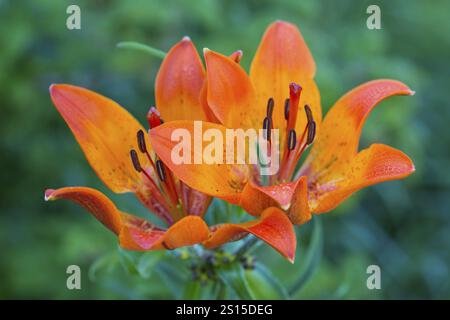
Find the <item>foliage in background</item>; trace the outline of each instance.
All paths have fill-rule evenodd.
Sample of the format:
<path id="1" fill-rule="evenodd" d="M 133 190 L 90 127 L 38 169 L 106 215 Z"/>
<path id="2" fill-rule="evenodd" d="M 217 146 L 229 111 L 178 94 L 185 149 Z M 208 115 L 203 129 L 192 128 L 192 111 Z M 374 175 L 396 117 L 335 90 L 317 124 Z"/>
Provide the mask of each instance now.
<path id="1" fill-rule="evenodd" d="M 221 291 L 187 281 L 193 275 L 182 256 L 190 252 L 136 254 L 118 250 L 113 236 L 80 208 L 65 202 L 48 204 L 42 200 L 45 188 L 69 185 L 84 185 L 98 188 L 113 198 L 122 209 L 144 214 L 145 210 L 130 197 L 111 195 L 93 173 L 72 136 L 50 102 L 48 88 L 51 82 L 70 83 L 90 88 L 114 99 L 141 120 L 153 100 L 153 83 L 160 61 L 142 52 L 116 48 L 119 41 L 137 41 L 165 51 L 187 33 L 199 48 L 207 47 L 227 54 L 239 48 L 244 51 L 243 65 L 247 68 L 266 25 L 276 19 L 288 20 L 299 26 L 315 58 L 318 67 L 317 82 L 321 91 L 324 112 L 346 91 L 365 81 L 376 78 L 393 78 L 403 81 L 416 91 L 415 97 L 396 97 L 385 102 L 372 113 L 364 130 L 362 147 L 380 141 L 405 151 L 415 161 L 417 172 L 407 180 L 382 184 L 359 193 L 330 214 L 319 217 L 323 225 L 323 255 L 317 268 L 294 298 L 450 298 L 450 197 L 449 147 L 450 143 L 448 93 L 449 86 L 450 26 L 448 1 L 355 1 L 241 0 L 219 1 L 209 0 L 99 1 L 0 1 L 0 92 L 1 104 L 0 133 L 1 137 L 0 248 L 0 298 L 123 298 L 220 297 Z M 299 228 L 299 253 L 295 264 L 291 265 L 266 246 L 255 248 L 254 270 L 225 271 L 218 276 L 232 286 L 234 276 L 245 276 L 251 294 L 264 294 L 263 285 L 273 286 L 272 280 L 280 281 L 288 289 L 309 271 L 307 262 L 317 259 L 310 254 L 313 222 Z M 70 31 L 65 28 L 66 7 L 74 2 L 82 8 L 82 31 Z M 82 269 L 82 291 L 66 290 L 66 266 L 77 263 Z M 366 29 L 366 9 L 369 4 L 379 4 L 382 12 L 382 30 L 374 31 Z M 368 290 L 366 286 L 366 267 L 377 263 L 382 269 L 382 290 Z M 219 219 L 227 211 L 219 202 L 213 208 L 209 218 Z M 179 283 L 187 284 L 183 292 L 179 291 Z M 232 250 L 235 243 L 223 249 Z"/>

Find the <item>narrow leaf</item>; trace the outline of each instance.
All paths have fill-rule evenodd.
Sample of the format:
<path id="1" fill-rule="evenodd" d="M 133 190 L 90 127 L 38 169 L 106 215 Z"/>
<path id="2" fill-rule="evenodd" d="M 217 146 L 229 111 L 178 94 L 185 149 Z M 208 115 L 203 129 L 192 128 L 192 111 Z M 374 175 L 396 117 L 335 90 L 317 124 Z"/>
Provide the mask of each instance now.
<path id="1" fill-rule="evenodd" d="M 263 265 L 259 263 L 255 263 L 255 269 L 246 271 L 246 276 L 248 281 L 249 287 L 253 294 L 254 298 L 258 300 L 271 299 L 280 299 L 285 300 L 290 299 L 289 294 L 283 286 L 273 274 L 272 272 Z"/>
<path id="2" fill-rule="evenodd" d="M 124 41 L 126 42 L 121 42 L 116 45 L 119 48 L 136 50 L 145 52 L 156 58 L 164 59 L 166 55 L 166 53 L 165 52 L 147 45 L 141 43 L 128 41 Z"/>
<path id="3" fill-rule="evenodd" d="M 254 298 L 252 293 L 249 287 L 244 271 L 243 267 L 238 263 L 233 263 L 233 264 L 224 268 L 218 270 L 218 274 L 220 279 L 226 286 L 232 290 L 239 299 L 248 300 L 253 300 Z"/>

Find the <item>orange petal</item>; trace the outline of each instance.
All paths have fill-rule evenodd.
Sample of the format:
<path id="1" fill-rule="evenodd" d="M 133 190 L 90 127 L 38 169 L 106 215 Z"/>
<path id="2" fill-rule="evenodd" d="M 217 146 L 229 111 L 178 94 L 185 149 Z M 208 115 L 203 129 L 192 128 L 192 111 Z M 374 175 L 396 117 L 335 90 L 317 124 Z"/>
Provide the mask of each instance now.
<path id="1" fill-rule="evenodd" d="M 369 148 L 365 149 L 358 153 L 345 169 L 334 175 L 335 179 L 325 184 L 316 186 L 310 203 L 312 212 L 321 213 L 329 211 L 333 209 L 352 194 L 362 188 L 375 184 L 391 180 L 401 179 L 411 174 L 415 169 L 413 164 L 410 158 L 400 151 L 386 145 L 380 144 L 373 144 Z"/>
<path id="2" fill-rule="evenodd" d="M 53 103 L 70 128 L 92 167 L 103 182 L 113 191 L 119 193 L 134 191 L 138 188 L 141 182 L 141 175 L 134 170 L 129 155 L 130 149 L 138 149 L 136 134 L 138 130 L 143 130 L 142 126 L 124 109 L 113 101 L 90 90 L 74 86 L 62 84 L 57 84 L 50 87 L 50 92 Z M 140 155 L 140 160 L 143 167 L 148 167 L 148 161 L 145 157 Z"/>
<path id="3" fill-rule="evenodd" d="M 234 241 L 241 238 L 250 233 L 264 241 L 293 263 L 295 257 L 296 243 L 296 238 L 293 226 L 284 212 L 280 209 L 274 207 L 270 207 L 265 210 L 259 219 L 241 224 L 224 224 L 213 227 L 211 234 L 209 239 L 203 243 L 206 248 L 214 248 L 230 241 Z"/>
<path id="4" fill-rule="evenodd" d="M 206 121 L 216 123 L 221 123 L 219 119 L 217 119 L 217 118 L 211 109 L 208 104 L 207 97 L 207 91 L 208 93 L 207 86 L 207 81 L 204 81 L 204 83 L 202 89 L 200 93 L 200 101 L 202 105 L 206 117 Z"/>
<path id="5" fill-rule="evenodd" d="M 130 219 L 125 223 L 120 236 L 120 245 L 126 249 L 143 251 L 148 250 L 166 249 L 170 250 L 181 247 L 201 243 L 207 239 L 209 234 L 209 230 L 207 225 L 200 217 L 194 216 L 186 216 L 177 222 L 165 231 L 155 229 L 153 225 L 149 224 L 142 224 L 142 219 Z"/>
<path id="6" fill-rule="evenodd" d="M 311 213 L 309 208 L 308 197 L 308 191 L 307 178 L 308 177 L 304 176 L 299 178 L 296 182 L 295 190 L 292 196 L 290 206 L 287 212 L 287 214 L 291 222 L 296 225 L 304 224 L 311 219 Z"/>
<path id="7" fill-rule="evenodd" d="M 155 86 L 156 105 L 161 114 L 162 118 L 166 121 L 181 120 L 207 120 L 200 100 L 200 93 L 204 82 L 205 74 L 203 66 L 199 56 L 190 38 L 186 37 L 170 49 L 160 68 L 156 79 Z"/>
<path id="8" fill-rule="evenodd" d="M 319 179 L 319 182 L 324 182 L 333 178 L 333 173 L 340 170 L 340 167 L 347 165 L 353 158 L 356 154 L 358 150 L 359 139 L 363 125 L 367 116 L 374 107 L 383 100 L 391 96 L 398 95 L 410 95 L 414 93 L 404 84 L 400 82 L 392 80 L 376 80 L 368 82 L 357 87 L 346 94 L 331 108 L 323 122 L 320 130 L 309 155 L 304 164 L 300 173 L 303 175 L 309 175 L 309 181 Z"/>
<path id="9" fill-rule="evenodd" d="M 65 199 L 70 200 L 84 207 L 109 229 L 119 236 L 120 245 L 125 249 L 134 250 L 144 250 L 173 249 L 179 247 L 203 242 L 208 238 L 209 232 L 208 228 L 204 221 L 199 217 L 189 216 L 182 219 L 173 225 L 167 230 L 161 229 L 150 222 L 142 218 L 127 214 L 117 209 L 110 199 L 100 192 L 94 189 L 83 187 L 68 187 L 55 190 L 51 189 L 46 190 L 45 195 L 45 200 L 50 200 Z"/>
<path id="10" fill-rule="evenodd" d="M 249 170 L 246 165 L 223 164 L 227 156 L 223 153 L 222 162 L 209 164 L 207 163 L 208 157 L 205 153 L 206 148 L 212 142 L 206 142 L 202 140 L 203 134 L 208 130 L 212 129 L 219 133 L 222 137 L 226 137 L 226 128 L 222 125 L 206 122 L 180 121 L 172 121 L 150 130 L 150 141 L 155 151 L 159 157 L 169 168 L 176 176 L 190 187 L 209 195 L 219 197 L 234 203 L 238 203 L 242 191 L 248 180 Z M 172 156 L 172 151 L 175 157 L 185 154 L 176 146 L 185 143 L 189 145 L 191 150 L 186 152 L 187 159 L 185 163 L 178 163 L 173 161 Z M 174 132 L 183 134 L 183 138 L 172 140 L 172 135 Z M 201 139 L 198 144 L 194 140 L 196 136 Z M 195 123 L 201 124 L 201 128 L 197 126 L 194 133 Z M 219 143 L 225 151 L 223 143 Z M 200 149 L 195 147 L 196 144 L 202 148 Z"/>
<path id="11" fill-rule="evenodd" d="M 184 183 L 180 181 L 180 187 L 183 199 L 182 203 L 185 207 L 185 211 L 190 215 L 203 216 L 206 212 L 212 199 L 211 197 L 201 192 L 191 188 Z"/>
<path id="12" fill-rule="evenodd" d="M 205 49 L 204 53 L 207 72 L 207 101 L 210 108 L 218 120 L 224 125 L 229 128 L 258 128 L 262 127 L 262 123 L 265 116 L 266 106 L 255 104 L 255 93 L 252 85 L 245 71 L 238 63 L 227 57 L 211 50 Z"/>
<path id="13" fill-rule="evenodd" d="M 289 84 L 293 82 L 299 84 L 303 88 L 300 101 L 296 124 L 297 134 L 301 134 L 306 125 L 307 121 L 303 108 L 304 104 L 309 104 L 311 108 L 317 127 L 320 123 L 322 118 L 320 102 L 320 95 L 316 85 L 313 80 L 316 68 L 313 58 L 298 28 L 292 24 L 282 21 L 278 21 L 271 24 L 266 31 L 261 41 L 250 68 L 250 77 L 256 91 L 257 97 L 257 104 L 260 108 L 264 108 L 269 98 L 273 97 L 275 105 L 273 115 L 273 121 L 274 127 L 279 128 L 284 132 L 286 126 L 286 122 L 284 116 L 284 109 L 285 99 L 289 97 Z M 280 135 L 282 141 L 281 146 L 283 146 L 284 134 Z"/>
<path id="14" fill-rule="evenodd" d="M 91 213 L 103 224 L 109 229 L 118 235 L 122 227 L 122 212 L 120 212 L 109 198 L 99 191 L 91 188 L 83 187 L 66 187 L 58 189 L 47 189 L 45 192 L 45 200 L 47 201 L 51 200 L 66 199 L 75 202 L 83 207 Z"/>

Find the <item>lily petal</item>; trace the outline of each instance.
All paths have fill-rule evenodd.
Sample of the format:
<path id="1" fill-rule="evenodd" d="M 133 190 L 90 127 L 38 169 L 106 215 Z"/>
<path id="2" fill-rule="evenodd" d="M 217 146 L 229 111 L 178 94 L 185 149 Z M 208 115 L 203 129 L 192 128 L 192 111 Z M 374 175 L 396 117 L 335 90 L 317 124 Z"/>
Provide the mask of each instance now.
<path id="1" fill-rule="evenodd" d="M 129 149 L 138 149 L 136 133 L 143 128 L 130 113 L 113 101 L 92 91 L 79 87 L 63 84 L 55 84 L 50 87 L 50 95 L 55 106 L 70 128 L 91 166 L 100 178 L 112 191 L 119 193 L 136 191 L 140 186 L 142 179 L 141 175 L 135 171 L 130 160 Z M 148 161 L 146 157 L 139 155 L 142 166 L 148 167 Z"/>
<path id="2" fill-rule="evenodd" d="M 311 195 L 310 205 L 313 212 L 318 213 L 322 213 L 332 210 L 353 193 L 365 187 L 382 182 L 404 178 L 414 172 L 414 165 L 410 158 L 400 151 L 386 145 L 380 144 L 373 144 L 369 148 L 365 149 L 358 153 L 345 169 L 335 175 L 333 180 L 321 185 L 317 185 Z"/>
<path id="3" fill-rule="evenodd" d="M 185 207 L 186 211 L 189 215 L 194 215 L 202 217 L 206 212 L 212 199 L 211 197 L 197 190 L 191 188 L 182 182 L 180 182 L 180 186 L 183 199 L 182 203 Z"/>
<path id="4" fill-rule="evenodd" d="M 186 37 L 170 49 L 159 70 L 155 84 L 155 94 L 157 107 L 165 121 L 182 120 L 207 120 L 203 107 L 200 101 L 200 93 L 204 84 L 205 72 L 200 58 L 191 40 Z"/>
<path id="5" fill-rule="evenodd" d="M 200 217 L 194 216 L 186 216 L 178 221 L 165 231 L 156 230 L 151 224 L 143 225 L 141 219 L 136 220 L 132 219 L 128 219 L 123 228 L 119 238 L 121 246 L 127 249 L 140 251 L 165 249 L 170 250 L 185 246 L 201 243 L 207 239 L 209 234 L 209 230 L 207 225 Z"/>
<path id="6" fill-rule="evenodd" d="M 261 128 L 265 112 L 265 103 L 262 105 L 257 105 L 255 99 L 255 92 L 248 76 L 243 68 L 237 63 L 230 58 L 205 48 L 204 54 L 207 72 L 207 101 L 216 118 L 224 125 L 229 128 Z"/>
<path id="7" fill-rule="evenodd" d="M 98 220 L 114 233 L 118 235 L 122 228 L 122 217 L 123 213 L 117 209 L 113 202 L 109 198 L 99 191 L 91 188 L 83 187 L 63 187 L 65 188 L 53 189 L 47 189 L 45 192 L 45 201 L 64 199 L 69 200 L 78 204 L 87 210 Z"/>
<path id="8" fill-rule="evenodd" d="M 125 213 L 117 209 L 113 202 L 101 192 L 92 188 L 80 187 L 66 187 L 54 190 L 50 189 L 46 190 L 45 195 L 46 200 L 66 199 L 74 202 L 80 205 L 94 215 L 97 219 L 118 236 L 121 247 L 131 250 L 148 250 L 171 249 L 203 242 L 208 238 L 209 230 L 206 224 L 200 217 L 190 216 L 183 218 L 166 230 L 158 227 L 145 219 Z"/>
<path id="9" fill-rule="evenodd" d="M 278 21 L 271 24 L 266 31 L 252 62 L 250 70 L 250 77 L 256 91 L 257 97 L 257 106 L 264 107 L 267 103 L 268 99 L 272 97 L 274 101 L 273 121 L 274 127 L 279 128 L 284 132 L 286 125 L 286 121 L 284 117 L 284 109 L 285 99 L 289 97 L 289 84 L 295 82 L 303 88 L 299 105 L 302 111 L 304 105 L 308 104 L 312 111 L 317 126 L 319 126 L 322 116 L 319 91 L 313 79 L 315 74 L 316 66 L 313 57 L 300 32 L 295 25 L 282 21 Z M 299 135 L 305 128 L 307 121 L 306 116 L 304 112 L 298 112 L 296 123 L 296 130 Z M 283 146 L 284 135 L 281 135 L 282 142 L 280 146 Z"/>
<path id="10" fill-rule="evenodd" d="M 296 182 L 295 189 L 291 199 L 291 203 L 289 209 L 287 210 L 287 214 L 291 222 L 295 225 L 300 225 L 305 223 L 311 219 L 311 214 L 309 206 L 308 197 L 308 189 L 307 178 L 308 177 L 304 176 L 299 178 Z"/>
<path id="11" fill-rule="evenodd" d="M 240 239 L 250 233 L 264 241 L 293 263 L 295 258 L 296 242 L 295 232 L 292 224 L 282 210 L 274 207 L 270 207 L 265 210 L 257 220 L 239 224 L 224 224 L 213 227 L 211 234 L 209 239 L 203 243 L 206 248 L 215 248 L 227 242 Z"/>
<path id="12" fill-rule="evenodd" d="M 301 175 L 308 175 L 310 182 L 317 180 L 324 182 L 332 178 L 333 172 L 338 171 L 349 163 L 357 153 L 360 135 L 365 120 L 372 109 L 383 100 L 391 96 L 398 95 L 412 95 L 414 92 L 401 82 L 392 80 L 375 80 L 363 84 L 350 91 L 337 101 L 335 105 L 331 108 L 323 122 L 321 128 L 309 154 L 299 173 Z"/>
<path id="13" fill-rule="evenodd" d="M 172 121 L 159 126 L 150 131 L 150 141 L 154 149 L 158 156 L 169 168 L 177 177 L 190 187 L 209 195 L 219 197 L 235 204 L 239 203 L 240 195 L 248 180 L 249 174 L 248 165 L 224 164 L 225 158 L 225 149 L 223 149 L 223 159 L 217 163 L 208 163 L 206 159 L 210 156 L 205 154 L 204 149 L 212 142 L 206 143 L 202 138 L 204 133 L 210 130 L 216 130 L 221 137 L 226 137 L 226 129 L 223 125 L 206 122 L 201 122 L 202 128 L 195 129 L 195 124 L 200 122 L 188 121 Z M 181 156 L 187 156 L 187 161 L 178 163 L 174 162 L 174 158 L 177 158 Z M 184 154 L 183 149 L 176 147 L 185 143 L 190 146 L 190 150 L 184 150 L 188 154 Z M 197 142 L 193 140 L 200 136 L 201 140 Z M 171 139 L 179 134 L 181 135 L 173 140 Z M 219 141 L 219 145 L 223 147 L 223 143 Z M 200 149 L 194 146 L 196 145 L 202 148 Z"/>

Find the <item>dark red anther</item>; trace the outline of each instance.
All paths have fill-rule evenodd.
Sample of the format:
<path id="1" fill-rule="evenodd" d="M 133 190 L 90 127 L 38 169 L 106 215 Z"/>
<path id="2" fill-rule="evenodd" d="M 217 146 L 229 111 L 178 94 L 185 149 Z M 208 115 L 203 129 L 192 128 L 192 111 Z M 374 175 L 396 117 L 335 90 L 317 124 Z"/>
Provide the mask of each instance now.
<path id="1" fill-rule="evenodd" d="M 268 100 L 267 105 L 266 116 L 270 118 L 272 117 L 274 106 L 274 100 L 271 96 Z"/>
<path id="2" fill-rule="evenodd" d="M 308 123 L 307 128 L 308 131 L 306 144 L 309 145 L 314 141 L 316 129 L 316 125 L 315 121 L 312 121 Z"/>
<path id="3" fill-rule="evenodd" d="M 288 141 L 288 150 L 292 151 L 295 148 L 297 139 L 296 131 L 293 129 L 292 128 L 289 132 Z"/>
<path id="4" fill-rule="evenodd" d="M 134 169 L 138 172 L 142 172 L 142 167 L 141 167 L 137 153 L 133 148 L 131 151 L 130 149 L 130 155 Z"/>
<path id="5" fill-rule="evenodd" d="M 166 175 L 165 171 L 164 166 L 161 160 L 158 159 L 155 164 L 156 164 L 157 171 L 159 179 L 163 182 L 166 180 Z"/>
<path id="6" fill-rule="evenodd" d="M 145 135 L 142 129 L 137 132 L 137 138 L 139 150 L 143 153 L 147 153 L 146 143 L 145 140 Z"/>
<path id="7" fill-rule="evenodd" d="M 264 136 L 266 140 L 270 140 L 271 136 L 272 119 L 269 117 L 265 117 L 263 121 L 263 124 Z"/>
<path id="8" fill-rule="evenodd" d="M 304 107 L 308 122 L 310 122 L 314 121 L 312 112 L 308 104 L 307 103 Z"/>
<path id="9" fill-rule="evenodd" d="M 163 123 L 158 110 L 153 106 L 151 106 L 147 114 L 147 118 L 149 125 L 150 129 L 154 128 L 162 124 Z"/>
<path id="10" fill-rule="evenodd" d="M 284 110 L 284 114 L 285 120 L 288 120 L 289 116 L 290 105 L 290 101 L 288 97 L 285 101 Z"/>

